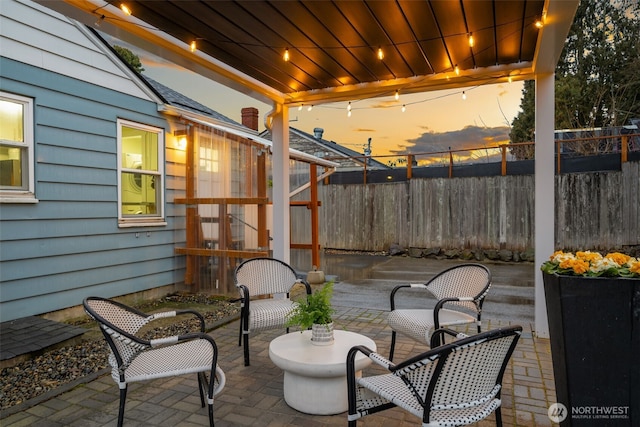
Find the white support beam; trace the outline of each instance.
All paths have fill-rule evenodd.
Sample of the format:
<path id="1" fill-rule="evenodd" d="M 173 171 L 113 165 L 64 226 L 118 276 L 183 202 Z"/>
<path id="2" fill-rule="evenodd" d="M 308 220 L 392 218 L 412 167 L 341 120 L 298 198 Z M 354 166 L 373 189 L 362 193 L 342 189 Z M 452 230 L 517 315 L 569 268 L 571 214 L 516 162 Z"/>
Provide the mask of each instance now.
<path id="1" fill-rule="evenodd" d="M 555 90 L 554 86 L 555 80 L 554 74 L 536 75 L 535 86 L 535 225 L 535 267 L 541 266 L 554 251 L 555 231 L 555 188 L 554 121 L 555 113 L 554 102 Z M 541 338 L 549 338 L 549 332 L 542 273 L 539 268 L 535 269 L 535 334 Z"/>
<path id="2" fill-rule="evenodd" d="M 289 178 L 289 109 L 281 104 L 275 104 L 271 122 L 272 144 L 272 171 L 273 193 L 273 257 L 288 263 L 290 262 L 290 219 L 289 196 L 290 189 Z"/>

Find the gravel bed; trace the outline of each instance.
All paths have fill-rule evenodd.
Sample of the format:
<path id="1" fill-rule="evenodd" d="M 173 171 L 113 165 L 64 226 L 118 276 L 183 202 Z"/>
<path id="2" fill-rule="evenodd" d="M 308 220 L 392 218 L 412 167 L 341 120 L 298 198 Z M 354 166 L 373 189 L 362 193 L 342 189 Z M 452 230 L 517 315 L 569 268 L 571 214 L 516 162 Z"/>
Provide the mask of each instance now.
<path id="1" fill-rule="evenodd" d="M 0 375 L 0 409 L 6 409 L 27 401 L 56 388 L 85 376 L 98 372 L 108 366 L 108 346 L 100 333 L 84 334 L 91 336 L 80 344 L 60 348 L 46 352 L 42 355 L 21 363 L 15 366 L 2 369 Z M 145 312 L 164 311 L 159 308 L 170 303 L 171 309 L 188 308 L 197 304 L 196 310 L 204 316 L 207 328 L 217 322 L 234 316 L 239 313 L 239 305 L 222 299 L 205 295 L 175 295 L 169 296 L 137 308 Z M 143 331 L 142 335 L 147 339 L 159 336 L 176 335 L 199 326 L 198 319 L 192 319 L 170 324 Z M 97 323 L 84 320 L 74 323 L 87 328 L 94 328 L 97 332 Z"/>

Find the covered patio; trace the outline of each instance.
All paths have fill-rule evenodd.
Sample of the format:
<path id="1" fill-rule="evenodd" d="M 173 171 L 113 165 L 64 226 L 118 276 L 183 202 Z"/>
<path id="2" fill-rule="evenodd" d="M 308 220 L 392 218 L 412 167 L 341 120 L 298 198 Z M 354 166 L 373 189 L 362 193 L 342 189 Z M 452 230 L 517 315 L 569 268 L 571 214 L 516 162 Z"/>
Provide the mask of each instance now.
<path id="1" fill-rule="evenodd" d="M 536 264 L 540 265 L 554 250 L 554 199 L 543 196 L 545 189 L 554 186 L 554 71 L 579 0 L 473 1 L 469 0 L 417 2 L 413 1 L 380 2 L 366 1 L 244 1 L 215 2 L 193 1 L 127 1 L 121 4 L 100 0 L 69 0 L 64 1 L 40 1 L 45 5 L 91 26 L 99 21 L 103 31 L 273 106 L 264 119 L 273 136 L 273 253 L 276 258 L 289 262 L 290 234 L 288 163 L 289 141 L 289 108 L 393 95 L 397 91 L 401 93 L 414 93 L 530 79 L 536 80 L 536 172 L 535 237 Z M 536 274 L 536 318 L 534 331 L 537 336 L 548 337 L 541 272 Z"/>

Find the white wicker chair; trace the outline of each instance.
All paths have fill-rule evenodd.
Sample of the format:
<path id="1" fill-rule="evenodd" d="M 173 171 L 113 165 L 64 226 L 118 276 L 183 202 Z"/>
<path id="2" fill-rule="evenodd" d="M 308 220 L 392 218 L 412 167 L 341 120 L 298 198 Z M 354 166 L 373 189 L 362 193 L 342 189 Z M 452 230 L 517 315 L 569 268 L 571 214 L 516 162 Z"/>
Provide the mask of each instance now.
<path id="1" fill-rule="evenodd" d="M 425 284 L 410 284 L 395 286 L 390 295 L 390 302 L 391 310 L 388 317 L 388 324 L 392 330 L 392 336 L 389 360 L 393 360 L 397 333 L 401 333 L 415 340 L 430 345 L 432 332 L 438 328 L 477 322 L 477 330 L 481 333 L 481 318 L 482 304 L 491 284 L 491 274 L 486 266 L 479 264 L 462 264 L 447 269 L 439 273 Z M 437 299 L 434 309 L 418 308 L 396 308 L 396 295 L 400 289 L 426 290 Z M 415 298 L 421 296 L 415 293 L 406 292 L 407 296 Z"/>
<path id="2" fill-rule="evenodd" d="M 218 351 L 214 339 L 205 333 L 205 325 L 203 316 L 194 310 L 182 310 L 151 314 L 147 314 L 112 300 L 96 297 L 88 297 L 83 302 L 85 310 L 90 317 L 97 321 L 110 349 L 109 362 L 112 368 L 112 376 L 120 390 L 120 402 L 117 426 L 122 427 L 128 383 L 193 373 L 197 374 L 202 407 L 205 407 L 205 393 L 208 406 L 210 426 L 214 426 L 213 409 L 214 396 L 223 389 L 226 377 L 217 364 Z M 199 319 L 200 331 L 173 336 L 147 340 L 137 335 L 142 327 L 153 320 L 177 316 L 183 314 L 193 314 Z"/>
<path id="3" fill-rule="evenodd" d="M 348 405 L 348 422 L 350 427 L 356 427 L 356 420 L 368 415 L 398 406 L 422 420 L 422 426 L 458 426 L 470 424 L 486 418 L 495 411 L 497 425 L 501 426 L 501 391 L 504 372 L 522 331 L 520 325 L 489 331 L 461 339 L 435 348 L 398 364 L 392 362 L 364 346 L 355 346 L 349 352 L 347 358 Z M 359 351 L 390 372 L 382 375 L 356 377 L 355 356 Z M 455 330 L 446 332 L 455 334 Z"/>
<path id="4" fill-rule="evenodd" d="M 239 346 L 244 342 L 244 366 L 250 366 L 249 347 L 249 333 L 271 329 L 286 328 L 287 316 L 294 306 L 288 295 L 296 283 L 304 284 L 307 295 L 311 295 L 311 287 L 306 281 L 299 278 L 291 266 L 279 260 L 271 258 L 255 258 L 244 261 L 235 269 L 235 282 L 240 294 L 241 310 L 241 315 L 239 339 Z M 254 297 L 267 297 L 259 299 Z"/>

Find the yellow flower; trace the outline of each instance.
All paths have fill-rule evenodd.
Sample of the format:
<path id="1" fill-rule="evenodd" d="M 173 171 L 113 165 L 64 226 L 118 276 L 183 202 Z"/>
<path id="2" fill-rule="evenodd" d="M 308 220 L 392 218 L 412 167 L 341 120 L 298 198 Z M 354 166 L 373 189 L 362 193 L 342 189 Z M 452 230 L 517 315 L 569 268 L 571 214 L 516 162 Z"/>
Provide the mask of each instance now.
<path id="1" fill-rule="evenodd" d="M 561 257 L 564 253 L 563 251 L 555 251 L 550 257 L 549 259 L 552 261 L 557 257 Z"/>
<path id="2" fill-rule="evenodd" d="M 563 260 L 558 264 L 561 269 L 567 270 L 571 269 L 577 274 L 583 274 L 589 270 L 589 263 L 585 261 L 578 259 L 572 258 L 568 258 Z"/>
<path id="3" fill-rule="evenodd" d="M 630 268 L 629 267 L 630 272 L 640 275 L 640 261 L 638 260 L 634 261 L 636 262 L 631 263 Z"/>
<path id="4" fill-rule="evenodd" d="M 583 260 L 577 259 L 573 261 L 572 266 L 573 271 L 577 274 L 582 274 L 586 273 L 589 269 L 589 263 Z"/>
<path id="5" fill-rule="evenodd" d="M 612 260 L 621 266 L 626 264 L 630 259 L 631 257 L 625 254 L 619 253 L 620 252 L 616 252 L 614 253 L 609 253 L 604 257 Z"/>
<path id="6" fill-rule="evenodd" d="M 579 251 L 577 252 L 576 253 L 576 257 L 589 263 L 602 259 L 602 255 L 601 254 L 597 252 L 585 251 Z"/>
<path id="7" fill-rule="evenodd" d="M 599 260 L 593 262 L 590 267 L 590 271 L 597 273 L 608 270 L 612 268 L 618 268 L 621 266 L 610 258 L 605 257 Z"/>

